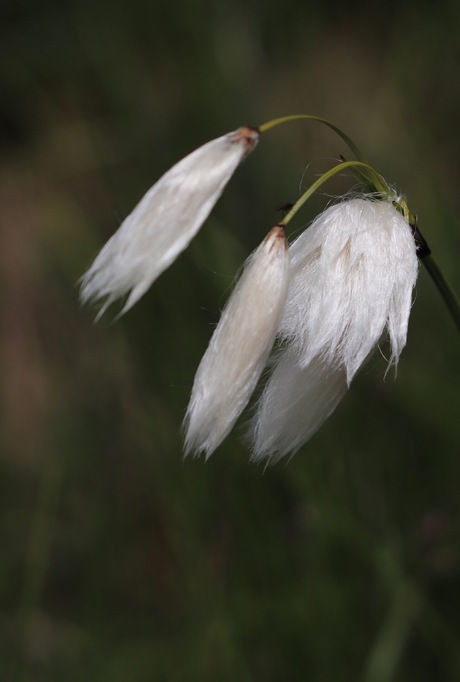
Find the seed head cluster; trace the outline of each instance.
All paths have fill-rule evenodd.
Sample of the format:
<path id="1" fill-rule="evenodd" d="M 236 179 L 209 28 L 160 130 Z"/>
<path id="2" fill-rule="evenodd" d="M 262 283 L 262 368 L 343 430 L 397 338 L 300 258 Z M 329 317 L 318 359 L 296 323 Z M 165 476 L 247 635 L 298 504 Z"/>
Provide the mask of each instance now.
<path id="1" fill-rule="evenodd" d="M 208 458 L 227 436 L 255 393 L 259 394 L 252 408 L 247 432 L 254 460 L 274 461 L 296 452 L 320 427 L 335 409 L 358 371 L 384 339 L 388 339 L 390 351 L 388 365 L 396 367 L 407 339 L 408 322 L 418 270 L 417 250 L 411 228 L 391 196 L 364 196 L 343 199 L 328 208 L 289 246 L 283 225 L 276 225 L 248 259 L 224 309 L 195 376 L 191 397 L 184 421 L 185 454 L 205 454 Z M 260 133 L 252 127 L 244 127 L 204 144 L 176 164 L 155 183 L 100 252 L 82 279 L 81 301 L 102 301 L 101 314 L 116 298 L 125 298 L 122 314 L 131 308 L 165 269 L 183 252 L 203 224 L 240 162 L 256 147 Z"/>

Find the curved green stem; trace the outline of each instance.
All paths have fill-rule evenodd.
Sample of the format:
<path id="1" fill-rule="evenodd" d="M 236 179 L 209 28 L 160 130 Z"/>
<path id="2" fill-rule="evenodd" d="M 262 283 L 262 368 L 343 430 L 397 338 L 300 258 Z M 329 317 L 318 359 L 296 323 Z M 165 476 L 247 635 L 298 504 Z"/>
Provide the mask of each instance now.
<path id="1" fill-rule="evenodd" d="M 442 297 L 458 329 L 460 330 L 460 302 L 456 293 L 443 274 L 432 254 L 428 254 L 421 259 L 429 274 Z"/>
<path id="2" fill-rule="evenodd" d="M 391 191 L 384 179 L 374 168 L 365 162 L 361 161 L 346 161 L 335 166 L 318 178 L 298 200 L 285 216 L 282 222 L 286 226 L 308 199 L 328 180 L 334 175 L 346 168 L 360 168 L 366 171 L 372 184 L 379 193 L 390 196 Z"/>
<path id="3" fill-rule="evenodd" d="M 365 161 L 364 157 L 357 146 L 354 143 L 349 136 L 344 133 L 339 127 L 325 118 L 313 115 L 303 114 L 299 114 L 295 115 L 290 115 L 277 118 L 267 122 L 258 127 L 258 129 L 261 134 L 272 128 L 284 123 L 297 120 L 309 120 L 322 123 L 336 132 L 347 145 L 356 157 L 361 161 Z"/>

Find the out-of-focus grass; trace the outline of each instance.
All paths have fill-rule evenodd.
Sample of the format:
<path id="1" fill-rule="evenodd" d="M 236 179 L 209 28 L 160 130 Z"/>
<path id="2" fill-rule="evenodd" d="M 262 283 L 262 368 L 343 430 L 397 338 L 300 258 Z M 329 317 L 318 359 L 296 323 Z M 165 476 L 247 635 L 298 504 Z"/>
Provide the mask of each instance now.
<path id="1" fill-rule="evenodd" d="M 274 207 L 297 197 L 303 172 L 305 184 L 345 149 L 332 133 L 312 124 L 297 124 L 269 133 L 236 175 L 214 213 L 191 246 L 133 310 L 117 323 L 92 324 L 93 312 L 79 309 L 76 282 L 99 248 L 147 188 L 173 162 L 204 141 L 244 123 L 256 124 L 285 113 L 312 112 L 333 119 L 355 138 L 371 161 L 404 192 L 449 279 L 460 289 L 458 210 L 459 18 L 456 3 L 357 9 L 336 5 L 313 8 L 299 2 L 231 3 L 45 2 L 33 7 L 24 2 L 4 2 L 0 45 L 1 233 L 0 265 L 2 278 L 0 521 L 0 678 L 10 681 L 292 680 L 363 680 L 367 682 L 457 680 L 460 673 L 458 335 L 425 271 L 420 274 L 407 348 L 402 356 L 397 381 L 383 379 L 385 361 L 376 354 L 333 417 L 290 463 L 265 470 L 247 463 L 248 452 L 234 433 L 208 463 L 181 460 L 180 426 L 195 370 L 241 262 L 278 218 Z M 328 199 L 317 197 L 291 228 L 298 231 Z M 351 185 L 340 178 L 326 190 L 334 195 Z"/>

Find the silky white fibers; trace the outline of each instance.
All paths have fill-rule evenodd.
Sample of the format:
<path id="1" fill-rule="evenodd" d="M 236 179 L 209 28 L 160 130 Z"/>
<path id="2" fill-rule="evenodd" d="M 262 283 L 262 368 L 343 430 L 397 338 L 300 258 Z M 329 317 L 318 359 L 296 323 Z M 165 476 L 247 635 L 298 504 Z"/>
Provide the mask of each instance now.
<path id="1" fill-rule="evenodd" d="M 389 201 L 372 201 L 368 199 L 352 199 L 331 207 L 318 216 L 313 223 L 290 247 L 291 271 L 289 291 L 279 333 L 282 349 L 274 356 L 272 373 L 257 404 L 257 409 L 250 427 L 254 459 L 268 458 L 274 460 L 294 452 L 313 435 L 335 408 L 359 368 L 375 348 L 386 328 L 392 349 L 389 364 L 396 365 L 406 341 L 412 294 L 418 271 L 415 241 L 408 223 Z"/>
<path id="2" fill-rule="evenodd" d="M 196 373 L 190 401 L 184 422 L 185 434 L 185 454 L 205 452 L 208 458 L 230 431 L 247 403 L 265 366 L 278 329 L 286 298 L 289 278 L 289 262 L 288 249 L 283 227 L 277 226 L 272 229 L 263 242 L 247 261 L 243 273 L 226 306 Z"/>
<path id="3" fill-rule="evenodd" d="M 318 430 L 340 402 L 347 389 L 346 375 L 344 370 L 327 364 L 321 356 L 316 358 L 306 366 L 300 366 L 298 351 L 290 346 L 275 353 L 273 371 L 257 404 L 257 411 L 250 426 L 250 436 L 252 443 L 252 459 L 256 461 L 266 458 L 272 463 L 287 455 L 292 455 Z"/>
<path id="4" fill-rule="evenodd" d="M 349 383 L 387 328 L 391 346 L 390 364 L 397 364 L 401 352 L 405 344 L 413 290 L 418 272 L 418 264 L 414 239 L 408 223 L 389 201 L 373 201 L 366 199 L 352 199 L 328 208 L 313 223 L 290 247 L 291 265 L 291 282 L 285 311 L 280 328 L 280 335 L 298 348 L 300 366 L 306 366 L 321 353 L 327 363 L 345 367 Z"/>
<path id="5" fill-rule="evenodd" d="M 106 298 L 100 314 L 116 299 L 129 294 L 121 313 L 123 313 L 133 306 L 157 278 L 187 246 L 209 214 L 238 165 L 256 146 L 259 134 L 255 129 L 244 127 L 208 142 L 178 162 L 157 181 L 102 249 L 89 269 L 82 278 L 81 302 Z"/>

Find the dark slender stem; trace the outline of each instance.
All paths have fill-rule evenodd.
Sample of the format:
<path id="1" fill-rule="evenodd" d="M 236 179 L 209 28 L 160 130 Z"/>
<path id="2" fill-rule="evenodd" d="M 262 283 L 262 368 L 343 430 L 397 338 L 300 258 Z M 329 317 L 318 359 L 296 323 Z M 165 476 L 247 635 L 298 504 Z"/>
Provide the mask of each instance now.
<path id="1" fill-rule="evenodd" d="M 432 254 L 428 254 L 421 258 L 421 259 L 442 297 L 451 314 L 458 329 L 460 330 L 460 302 L 454 290 L 444 276 Z"/>

